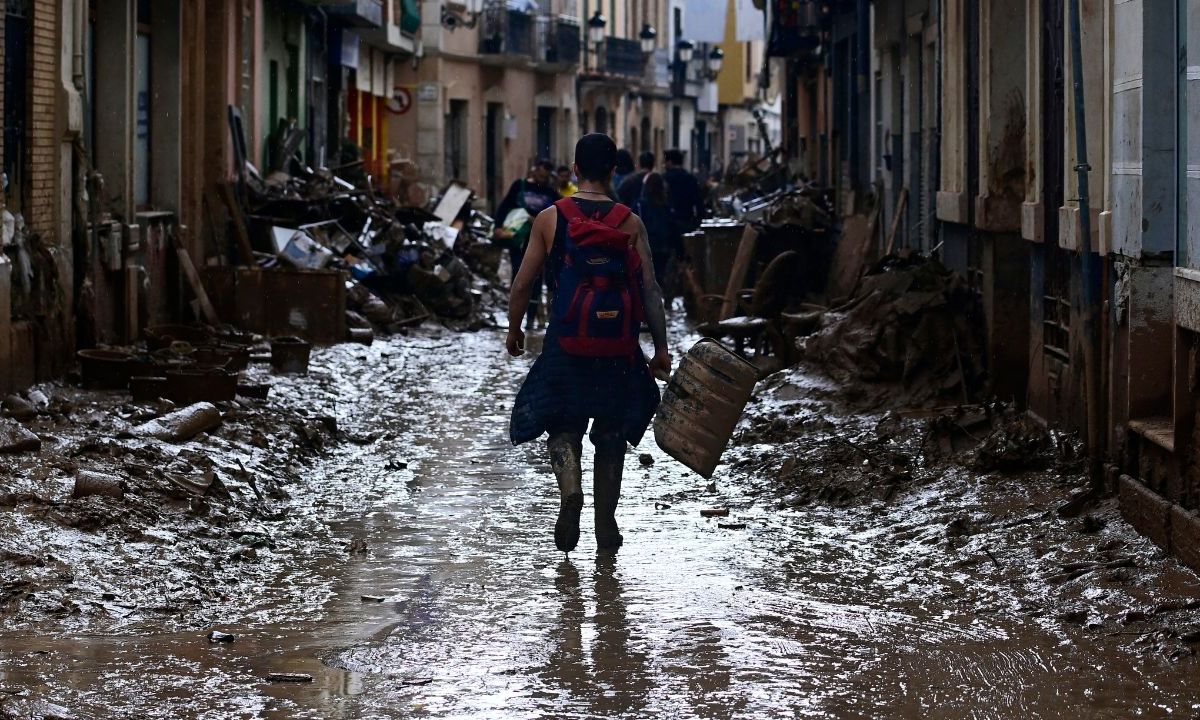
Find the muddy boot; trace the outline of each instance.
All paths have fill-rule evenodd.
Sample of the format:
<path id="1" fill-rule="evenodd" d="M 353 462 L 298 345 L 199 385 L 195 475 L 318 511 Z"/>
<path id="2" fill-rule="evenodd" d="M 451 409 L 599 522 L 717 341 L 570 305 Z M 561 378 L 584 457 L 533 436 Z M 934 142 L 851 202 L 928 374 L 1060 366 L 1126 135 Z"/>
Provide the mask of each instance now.
<path id="1" fill-rule="evenodd" d="M 626 448 L 624 437 L 619 433 L 593 434 L 591 438 L 596 448 L 595 458 L 594 481 L 595 529 L 598 551 L 603 554 L 615 553 L 623 542 L 615 516 L 620 494 Z"/>
<path id="2" fill-rule="evenodd" d="M 560 491 L 560 509 L 554 532 L 555 544 L 560 551 L 569 552 L 577 547 L 580 531 L 580 516 L 583 505 L 583 496 L 581 484 L 582 471 L 581 467 L 582 439 L 567 433 L 551 436 L 549 443 L 549 453 L 552 467 L 557 479 Z"/>

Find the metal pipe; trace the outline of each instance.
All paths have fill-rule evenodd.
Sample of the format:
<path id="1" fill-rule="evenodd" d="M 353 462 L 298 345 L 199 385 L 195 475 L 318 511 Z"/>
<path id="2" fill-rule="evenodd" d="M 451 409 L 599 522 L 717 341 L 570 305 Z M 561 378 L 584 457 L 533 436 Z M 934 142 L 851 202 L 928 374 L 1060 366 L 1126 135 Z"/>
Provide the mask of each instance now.
<path id="1" fill-rule="evenodd" d="M 1087 161 L 1087 146 L 1080 10 L 1080 0 L 1069 0 L 1069 16 L 1076 142 L 1076 169 L 1078 180 L 1080 227 L 1080 253 L 1082 293 L 1083 346 L 1088 455 L 1093 488 L 1101 477 L 1101 438 L 1099 398 L 1100 393 L 1096 327 L 1095 261 L 1092 254 L 1088 173 L 1091 168 Z"/>
<path id="2" fill-rule="evenodd" d="M 72 55 L 72 78 L 76 89 L 81 92 L 85 90 L 84 57 L 84 27 L 86 20 L 86 8 L 87 0 L 73 0 Z"/>

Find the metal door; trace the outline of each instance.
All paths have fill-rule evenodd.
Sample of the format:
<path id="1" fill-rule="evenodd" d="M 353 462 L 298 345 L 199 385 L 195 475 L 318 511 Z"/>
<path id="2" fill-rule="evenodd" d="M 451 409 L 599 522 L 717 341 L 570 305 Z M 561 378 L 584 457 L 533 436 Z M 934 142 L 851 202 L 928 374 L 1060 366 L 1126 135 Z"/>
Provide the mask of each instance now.
<path id="1" fill-rule="evenodd" d="M 1065 115 L 1065 63 L 1064 0 L 1043 0 L 1042 45 L 1042 106 L 1043 110 L 1042 147 L 1043 182 L 1042 197 L 1044 219 L 1042 250 L 1044 254 L 1043 297 L 1043 348 L 1046 355 L 1067 364 L 1070 360 L 1069 330 L 1070 326 L 1070 253 L 1059 246 L 1059 208 L 1064 205 L 1066 120 Z"/>

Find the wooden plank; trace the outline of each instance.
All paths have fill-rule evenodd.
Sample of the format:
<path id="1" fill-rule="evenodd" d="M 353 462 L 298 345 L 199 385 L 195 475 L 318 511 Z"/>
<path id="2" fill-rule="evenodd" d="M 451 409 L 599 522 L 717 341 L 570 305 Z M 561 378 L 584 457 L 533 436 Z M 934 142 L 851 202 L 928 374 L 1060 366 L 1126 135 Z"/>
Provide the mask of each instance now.
<path id="1" fill-rule="evenodd" d="M 199 303 L 202 315 L 206 322 L 213 325 L 220 325 L 220 320 L 213 307 L 190 256 L 185 248 L 177 243 L 175 249 L 182 269 L 189 284 Z"/>
<path id="2" fill-rule="evenodd" d="M 831 266 L 829 285 L 826 292 L 830 299 L 845 299 L 853 293 L 861 274 L 872 239 L 871 222 L 866 216 L 855 215 L 844 219 L 841 237 L 838 243 Z"/>
<path id="3" fill-rule="evenodd" d="M 140 333 L 139 313 L 140 297 L 139 293 L 142 267 L 135 265 L 127 265 L 124 269 L 124 290 L 125 340 L 128 344 L 136 342 Z"/>
<path id="4" fill-rule="evenodd" d="M 758 232 L 752 225 L 746 223 L 727 285 L 719 319 L 724 320 L 733 316 L 736 311 L 738 293 L 744 289 L 744 283 L 757 248 Z"/>
<path id="5" fill-rule="evenodd" d="M 251 242 L 248 233 L 247 226 L 231 184 L 226 182 L 218 183 L 218 188 L 224 203 L 233 221 L 235 236 L 241 257 L 244 264 L 251 266 L 256 265 Z"/>
<path id="6" fill-rule="evenodd" d="M 908 186 L 904 186 L 901 191 L 891 228 L 888 237 L 884 255 L 888 255 L 892 254 L 897 233 L 907 205 L 909 194 Z"/>

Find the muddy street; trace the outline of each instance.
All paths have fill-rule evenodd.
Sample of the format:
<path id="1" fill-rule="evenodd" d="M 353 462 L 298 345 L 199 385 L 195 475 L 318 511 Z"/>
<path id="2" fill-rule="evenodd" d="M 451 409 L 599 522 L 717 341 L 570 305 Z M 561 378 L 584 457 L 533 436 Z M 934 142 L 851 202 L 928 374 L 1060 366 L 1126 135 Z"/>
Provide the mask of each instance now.
<path id="1" fill-rule="evenodd" d="M 507 441 L 508 409 L 530 360 L 508 360 L 494 332 L 461 335 L 421 333 L 364 346 L 343 345 L 318 353 L 311 378 L 292 380 L 295 397 L 317 381 L 319 404 L 348 438 L 304 467 L 287 503 L 291 538 L 259 547 L 261 570 L 224 601 L 166 618 L 152 615 L 70 631 L 51 621 L 0 634 L 0 717 L 147 718 L 494 718 L 1055 717 L 1086 705 L 1089 717 L 1180 717 L 1200 711 L 1192 656 L 1133 641 L 1161 635 L 1143 625 L 1147 614 L 1186 611 L 1186 600 L 1200 597 L 1200 583 L 1101 507 L 1104 528 L 1085 536 L 1044 510 L 1072 491 L 1072 480 L 1024 484 L 951 469 L 884 499 L 790 506 L 738 461 L 757 452 L 746 436 L 709 486 L 646 442 L 627 456 L 625 492 L 618 515 L 627 543 L 616 558 L 597 557 L 587 511 L 579 549 L 564 560 L 550 538 L 558 497 L 541 447 L 512 448 Z M 1075 591 L 1049 590 L 1039 563 L 1120 547 L 1136 576 L 1071 579 Z M 806 401 L 832 391 L 826 380 L 761 385 L 756 406 Z M 964 514 L 979 526 L 1010 515 L 1020 522 L 993 522 L 996 531 L 950 533 L 945 518 Z M 875 426 L 877 415 L 830 420 L 849 434 Z M 269 682 L 271 672 L 312 675 L 312 683 Z M 729 507 L 729 517 L 703 518 L 701 508 Z M 696 339 L 677 327 L 677 352 Z M 209 642 L 213 630 L 233 634 L 233 642 Z"/>

